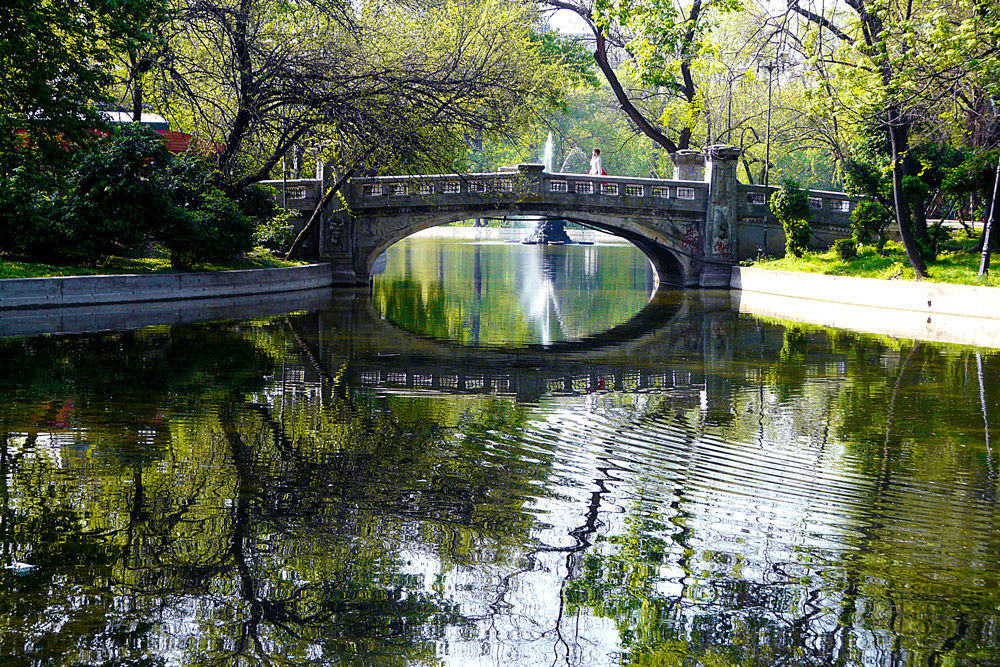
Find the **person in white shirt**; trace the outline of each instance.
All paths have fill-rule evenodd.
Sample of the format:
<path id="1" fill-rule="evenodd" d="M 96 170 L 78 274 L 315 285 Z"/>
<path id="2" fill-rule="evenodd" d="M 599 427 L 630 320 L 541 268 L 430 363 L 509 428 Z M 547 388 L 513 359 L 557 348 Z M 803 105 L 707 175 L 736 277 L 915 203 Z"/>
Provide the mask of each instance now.
<path id="1" fill-rule="evenodd" d="M 590 168 L 589 175 L 602 175 L 605 173 L 602 165 L 602 159 L 600 155 L 600 148 L 594 148 L 590 164 Z"/>

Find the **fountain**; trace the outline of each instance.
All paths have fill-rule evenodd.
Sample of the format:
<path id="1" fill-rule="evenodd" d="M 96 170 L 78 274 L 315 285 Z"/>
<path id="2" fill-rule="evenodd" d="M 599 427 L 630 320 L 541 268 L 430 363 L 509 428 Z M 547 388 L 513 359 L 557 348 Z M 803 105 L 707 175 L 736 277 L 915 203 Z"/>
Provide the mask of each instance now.
<path id="1" fill-rule="evenodd" d="M 551 173 L 553 172 L 553 135 L 551 131 L 549 131 L 547 137 L 542 153 L 540 158 L 546 172 Z"/>
<path id="2" fill-rule="evenodd" d="M 527 244 L 554 244 L 558 245 L 574 243 L 568 235 L 565 230 L 565 221 L 561 219 L 549 219 L 541 217 L 537 220 L 535 230 L 521 242 Z M 554 162 L 553 147 L 553 134 L 549 130 L 540 158 L 546 172 L 553 173 Z"/>

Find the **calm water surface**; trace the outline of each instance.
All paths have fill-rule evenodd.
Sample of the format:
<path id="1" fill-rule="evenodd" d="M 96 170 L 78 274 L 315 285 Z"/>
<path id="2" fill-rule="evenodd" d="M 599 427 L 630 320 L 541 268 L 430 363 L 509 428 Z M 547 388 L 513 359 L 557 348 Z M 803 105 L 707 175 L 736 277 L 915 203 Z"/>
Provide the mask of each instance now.
<path id="1" fill-rule="evenodd" d="M 763 321 L 735 313 L 725 292 L 652 292 L 644 260 L 625 246 L 529 248 L 499 244 L 444 245 L 419 240 L 392 250 L 372 291 L 334 294 L 321 309 L 225 322 L 0 341 L 0 665 L 1000 665 L 1000 511 L 998 507 L 1000 360 L 995 351 L 946 347 Z"/>

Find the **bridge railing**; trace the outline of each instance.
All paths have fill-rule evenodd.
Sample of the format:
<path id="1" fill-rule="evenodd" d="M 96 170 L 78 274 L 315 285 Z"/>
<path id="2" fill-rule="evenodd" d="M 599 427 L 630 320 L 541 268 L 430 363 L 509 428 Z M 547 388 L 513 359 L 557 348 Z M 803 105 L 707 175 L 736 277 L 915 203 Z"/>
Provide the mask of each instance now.
<path id="1" fill-rule="evenodd" d="M 519 200 L 528 195 L 539 195 L 547 199 L 553 197 L 563 202 L 613 207 L 656 208 L 690 212 L 705 211 L 708 186 L 705 182 L 627 177 L 607 175 L 598 176 L 576 173 L 523 172 L 511 170 L 485 173 L 392 176 L 354 179 L 349 186 L 349 195 L 352 206 L 362 208 L 445 204 L 451 202 L 460 204 L 489 199 L 502 202 Z M 850 227 L 850 215 L 859 200 L 840 192 L 809 190 L 814 225 L 819 226 Z M 266 181 L 262 183 L 274 188 L 277 201 L 292 209 L 313 210 L 321 195 L 321 181 L 313 179 L 298 179 L 284 181 Z M 766 202 L 777 187 L 739 184 L 739 218 L 746 224 L 778 224 Z"/>
<path id="2" fill-rule="evenodd" d="M 697 211 L 704 210 L 708 186 L 701 182 L 610 176 L 593 176 L 585 174 L 513 171 L 481 173 L 380 177 L 355 179 L 351 182 L 351 207 L 370 208 L 456 203 L 463 204 L 485 200 L 511 203 L 540 197 L 545 200 L 613 207 L 654 208 Z"/>
<path id="3" fill-rule="evenodd" d="M 812 224 L 817 226 L 850 227 L 850 216 L 859 199 L 840 192 L 809 190 L 809 202 L 813 215 Z M 779 188 L 760 185 L 748 185 L 740 184 L 739 218 L 745 223 L 753 224 L 753 220 L 778 224 L 768 204 L 769 198 Z"/>
<path id="4" fill-rule="evenodd" d="M 314 209 L 322 195 L 322 182 L 317 179 L 289 179 L 284 181 L 280 180 L 261 181 L 261 185 L 269 186 L 274 190 L 277 203 L 291 209 L 303 211 L 310 211 Z"/>

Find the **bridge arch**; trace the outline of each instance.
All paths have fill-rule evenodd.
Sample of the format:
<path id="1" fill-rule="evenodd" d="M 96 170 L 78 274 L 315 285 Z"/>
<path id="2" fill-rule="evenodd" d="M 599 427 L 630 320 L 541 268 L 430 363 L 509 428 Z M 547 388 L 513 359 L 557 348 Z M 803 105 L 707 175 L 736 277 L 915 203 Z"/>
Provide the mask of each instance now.
<path id="1" fill-rule="evenodd" d="M 378 258 L 393 245 L 420 231 L 449 223 L 480 217 L 533 216 L 552 219 L 561 219 L 581 224 L 626 240 L 639 249 L 650 261 L 661 284 L 683 285 L 691 269 L 691 252 L 682 247 L 678 248 L 669 243 L 660 243 L 655 240 L 657 230 L 634 219 L 622 219 L 612 214 L 602 214 L 590 212 L 555 212 L 545 209 L 533 210 L 529 207 L 519 207 L 515 209 L 498 209 L 494 207 L 479 209 L 471 207 L 460 211 L 444 211 L 437 214 L 410 216 L 404 216 L 399 225 L 392 225 L 383 217 L 381 223 L 387 227 L 386 234 L 380 238 L 371 237 L 374 242 L 363 254 L 363 274 L 370 277 L 374 265 Z"/>

